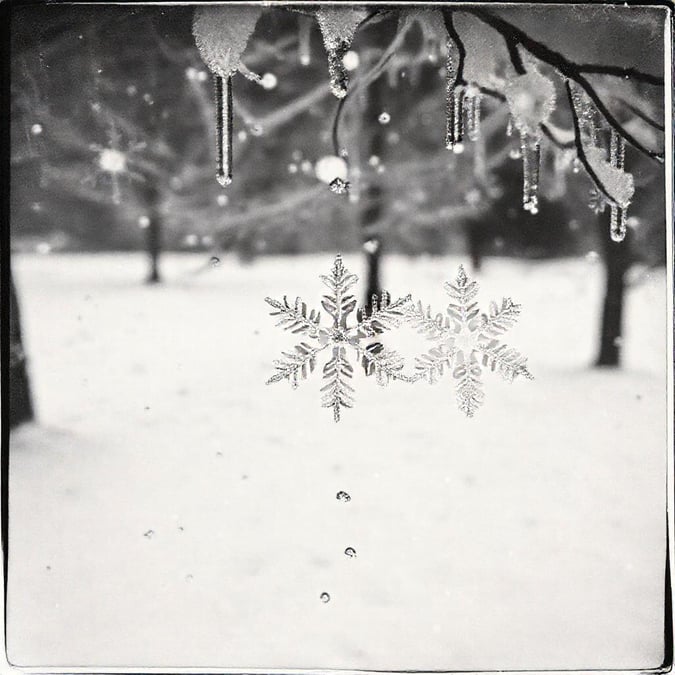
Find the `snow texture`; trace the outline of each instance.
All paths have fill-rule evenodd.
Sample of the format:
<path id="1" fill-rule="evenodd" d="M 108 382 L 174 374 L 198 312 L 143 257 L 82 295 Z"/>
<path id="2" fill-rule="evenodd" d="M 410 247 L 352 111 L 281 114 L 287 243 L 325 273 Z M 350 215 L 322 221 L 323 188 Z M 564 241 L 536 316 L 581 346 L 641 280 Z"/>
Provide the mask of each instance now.
<path id="1" fill-rule="evenodd" d="M 228 255 L 214 269 L 199 255 L 164 257 L 165 286 L 143 287 L 144 258 L 121 255 L 16 256 L 13 261 L 40 424 L 20 427 L 11 440 L 8 617 L 9 659 L 20 665 L 278 668 L 478 669 L 557 668 L 651 668 L 662 662 L 666 447 L 666 294 L 664 271 L 654 271 L 627 292 L 623 370 L 593 369 L 602 289 L 602 265 L 582 260 L 531 263 L 488 259 L 477 279 L 486 298 L 509 292 L 526 308 L 509 336 L 529 357 L 536 381 L 511 385 L 493 378 L 489 402 L 473 420 L 456 414 L 439 386 L 393 386 L 382 389 L 355 368 L 364 400 L 337 425 L 317 407 L 318 380 L 290 394 L 286 388 L 263 386 L 282 333 L 271 324 L 262 299 L 285 288 L 315 298 L 317 278 L 330 264 L 332 255 L 265 259 L 243 267 Z M 412 292 L 437 307 L 444 302 L 442 284 L 464 260 L 453 257 L 406 259 L 388 255 L 383 260 L 384 285 L 396 296 Z M 361 256 L 345 256 L 345 264 L 364 278 Z M 425 340 L 409 328 L 412 354 Z M 344 490 L 351 500 L 335 499 Z"/>

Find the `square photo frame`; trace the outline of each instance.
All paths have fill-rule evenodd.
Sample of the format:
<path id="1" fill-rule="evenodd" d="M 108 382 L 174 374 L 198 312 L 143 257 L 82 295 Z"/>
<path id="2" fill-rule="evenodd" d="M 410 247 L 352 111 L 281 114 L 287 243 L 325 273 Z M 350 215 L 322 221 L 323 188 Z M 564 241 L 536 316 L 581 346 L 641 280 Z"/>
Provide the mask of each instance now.
<path id="1" fill-rule="evenodd" d="M 653 2 L 400 2 L 12 2 L 0 4 L 3 58 L 2 397 L 2 501 L 4 673 L 312 673 L 671 672 L 673 657 L 671 558 L 673 518 L 673 239 L 672 4 Z"/>

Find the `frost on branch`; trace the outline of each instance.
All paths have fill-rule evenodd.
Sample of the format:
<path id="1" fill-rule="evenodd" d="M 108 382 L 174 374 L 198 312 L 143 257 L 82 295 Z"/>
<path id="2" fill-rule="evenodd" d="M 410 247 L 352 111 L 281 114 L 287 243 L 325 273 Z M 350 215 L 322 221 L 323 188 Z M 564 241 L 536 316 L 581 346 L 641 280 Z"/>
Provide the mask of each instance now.
<path id="1" fill-rule="evenodd" d="M 277 317 L 276 325 L 295 334 L 306 336 L 314 342 L 301 342 L 290 352 L 283 352 L 282 357 L 274 362 L 276 373 L 266 382 L 269 384 L 287 379 L 294 388 L 315 369 L 317 354 L 330 350 L 330 355 L 323 369 L 322 406 L 331 408 L 336 422 L 340 420 L 341 409 L 353 407 L 355 391 L 349 382 L 354 374 L 349 358 L 350 349 L 361 360 L 367 373 L 374 375 L 378 384 L 384 386 L 392 380 L 411 380 L 403 374 L 403 360 L 397 353 L 369 340 L 399 325 L 406 317 L 410 303 L 410 296 L 392 302 L 387 292 L 373 297 L 372 306 L 368 311 L 359 308 L 356 313 L 356 320 L 351 326 L 349 318 L 356 308 L 356 298 L 349 292 L 359 280 L 357 276 L 349 272 L 338 254 L 329 274 L 320 277 L 329 290 L 322 300 L 322 306 L 332 319 L 332 325 L 322 328 L 320 311 L 312 310 L 298 297 L 292 304 L 285 295 L 282 301 L 266 298 L 266 302 L 274 308 L 270 315 Z"/>
<path id="2" fill-rule="evenodd" d="M 240 60 L 251 35 L 262 12 L 262 8 L 250 5 L 224 6 L 213 5 L 211 6 L 200 6 L 195 9 L 192 28 L 196 44 L 203 60 L 215 77 L 215 92 L 217 116 L 217 180 L 223 188 L 232 182 L 232 90 L 231 78 L 237 71 L 241 71 L 250 79 L 260 79 L 247 69 Z"/>
<path id="3" fill-rule="evenodd" d="M 347 92 L 348 78 L 347 72 L 343 62 L 343 57 L 349 51 L 357 26 L 367 17 L 367 12 L 361 8 L 346 6 L 323 6 L 317 10 L 316 15 L 328 56 L 328 61 L 331 91 L 338 98 L 344 98 Z"/>
<path id="4" fill-rule="evenodd" d="M 444 314 L 434 314 L 430 307 L 425 308 L 421 302 L 410 306 L 406 317 L 409 324 L 435 344 L 433 348 L 415 359 L 416 379 L 424 379 L 431 384 L 436 383 L 447 372 L 451 372 L 455 383 L 457 407 L 470 418 L 484 401 L 481 376 L 483 367 L 496 371 L 506 380 L 511 382 L 518 376 L 533 379 L 527 367 L 527 359 L 516 350 L 502 343 L 499 338 L 515 324 L 520 314 L 520 305 L 505 297 L 500 304 L 492 302 L 487 313 L 481 313 L 475 300 L 479 285 L 465 274 L 464 268 L 460 265 L 456 279 L 443 285 L 451 300 Z"/>

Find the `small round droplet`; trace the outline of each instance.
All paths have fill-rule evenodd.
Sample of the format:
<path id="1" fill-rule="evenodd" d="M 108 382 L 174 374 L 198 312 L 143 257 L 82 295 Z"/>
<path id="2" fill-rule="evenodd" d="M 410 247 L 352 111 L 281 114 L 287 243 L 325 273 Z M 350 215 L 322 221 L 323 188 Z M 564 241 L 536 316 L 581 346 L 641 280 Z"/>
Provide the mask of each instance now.
<path id="1" fill-rule="evenodd" d="M 456 154 L 462 154 L 464 151 L 464 147 L 463 143 L 455 143 L 452 147 L 453 152 Z"/>
<path id="2" fill-rule="evenodd" d="M 329 602 L 330 600 L 330 595 L 326 592 L 322 592 L 320 596 L 320 599 L 324 604 Z"/>
<path id="3" fill-rule="evenodd" d="M 387 124 L 391 121 L 391 117 L 389 113 L 387 112 L 382 112 L 378 117 L 378 122 L 383 125 Z"/>
<path id="4" fill-rule="evenodd" d="M 144 229 L 148 228 L 150 224 L 150 219 L 149 217 L 144 215 L 145 216 L 140 216 L 138 220 L 138 224 L 139 228 Z"/>
<path id="5" fill-rule="evenodd" d="M 353 50 L 348 50 L 344 55 L 342 59 L 342 63 L 347 71 L 351 71 L 355 70 L 358 66 L 360 61 L 359 54 Z"/>
<path id="6" fill-rule="evenodd" d="M 35 135 L 39 135 L 42 133 L 43 129 L 42 125 L 38 123 L 31 125 L 31 134 Z"/>
<path id="7" fill-rule="evenodd" d="M 344 552 L 344 554 L 348 557 L 352 558 L 356 557 L 356 552 L 354 548 L 352 547 L 347 547 Z"/>
<path id="8" fill-rule="evenodd" d="M 370 254 L 374 254 L 379 248 L 380 244 L 379 240 L 375 239 L 369 239 L 363 243 L 362 247 L 365 252 Z"/>
<path id="9" fill-rule="evenodd" d="M 146 531 L 143 536 L 149 539 L 153 538 L 153 537 L 155 533 L 151 528 L 150 530 Z"/>
<path id="10" fill-rule="evenodd" d="M 288 172 L 291 174 L 296 174 L 298 171 L 298 167 L 296 163 L 289 163 L 287 169 L 288 167 Z"/>
<path id="11" fill-rule="evenodd" d="M 373 155 L 369 158 L 368 162 L 370 166 L 374 167 L 379 165 L 380 163 L 380 159 L 377 155 Z"/>
<path id="12" fill-rule="evenodd" d="M 227 204 L 229 200 L 228 196 L 223 194 L 221 194 L 217 196 L 217 204 L 222 207 L 227 205 Z"/>
<path id="13" fill-rule="evenodd" d="M 272 90 L 277 86 L 278 82 L 276 75 L 268 72 L 263 75 L 260 81 L 262 87 L 267 90 Z"/>
<path id="14" fill-rule="evenodd" d="M 247 138 L 247 132 L 243 130 L 240 130 L 237 135 L 239 141 L 244 142 Z"/>
<path id="15" fill-rule="evenodd" d="M 216 267 L 220 265 L 221 261 L 217 256 L 212 256 L 209 261 L 211 266 Z"/>
<path id="16" fill-rule="evenodd" d="M 351 501 L 351 497 L 347 492 L 343 491 L 339 491 L 336 495 L 336 499 L 339 501 L 343 502 L 347 502 Z"/>

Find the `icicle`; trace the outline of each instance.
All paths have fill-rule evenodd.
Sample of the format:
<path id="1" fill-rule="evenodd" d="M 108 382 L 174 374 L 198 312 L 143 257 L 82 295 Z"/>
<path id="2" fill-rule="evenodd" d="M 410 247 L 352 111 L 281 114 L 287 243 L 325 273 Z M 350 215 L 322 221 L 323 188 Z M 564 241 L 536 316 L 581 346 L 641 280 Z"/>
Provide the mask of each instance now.
<path id="1" fill-rule="evenodd" d="M 298 36 L 298 58 L 301 65 L 306 66 L 310 65 L 311 61 L 311 33 L 312 21 L 310 17 L 299 17 Z"/>
<path id="2" fill-rule="evenodd" d="M 359 23 L 368 16 L 364 10 L 352 7 L 331 6 L 322 6 L 317 10 L 316 14 L 328 57 L 331 92 L 338 98 L 345 98 L 347 91 L 347 87 L 349 79 L 343 61 L 344 55 L 349 51 L 354 34 Z"/>
<path id="3" fill-rule="evenodd" d="M 523 209 L 533 214 L 538 213 L 538 192 L 540 160 L 540 142 L 538 138 L 529 136 L 529 135 L 521 131 L 521 151 L 523 163 Z"/>
<path id="4" fill-rule="evenodd" d="M 514 121 L 513 116 L 509 113 L 507 122 L 506 133 L 507 136 L 510 137 L 513 135 Z"/>
<path id="5" fill-rule="evenodd" d="M 260 80 L 259 76 L 251 73 L 241 62 L 241 56 L 261 14 L 263 8 L 251 6 L 234 6 L 206 5 L 195 8 L 192 28 L 196 44 L 202 58 L 215 77 L 215 82 L 217 145 L 217 170 L 216 177 L 219 184 L 224 187 L 232 183 L 232 88 L 231 77 L 240 69 L 247 77 Z"/>
<path id="6" fill-rule="evenodd" d="M 613 203 L 610 207 L 610 237 L 615 242 L 620 242 L 624 240 L 627 231 L 626 222 L 627 218 L 626 209 Z M 610 156 L 609 160 L 611 166 L 623 171 L 625 162 L 625 139 L 619 136 L 613 127 L 610 133 Z"/>
<path id="7" fill-rule="evenodd" d="M 470 86 L 467 90 L 465 98 L 465 104 L 467 119 L 467 135 L 470 141 L 475 141 L 480 137 L 481 95 L 478 89 Z"/>
<path id="8" fill-rule="evenodd" d="M 224 78 L 216 75 L 214 79 L 217 116 L 217 172 L 216 177 L 219 184 L 224 187 L 230 185 L 232 181 L 232 134 L 233 130 L 232 111 L 232 89 L 230 77 Z"/>
<path id="9" fill-rule="evenodd" d="M 452 55 L 452 44 L 449 40 L 446 46 L 446 64 L 445 75 L 446 81 L 445 85 L 446 101 L 446 125 L 445 144 L 447 149 L 452 149 L 455 142 L 455 121 L 457 114 L 457 110 L 455 94 L 455 88 L 456 72 Z"/>

